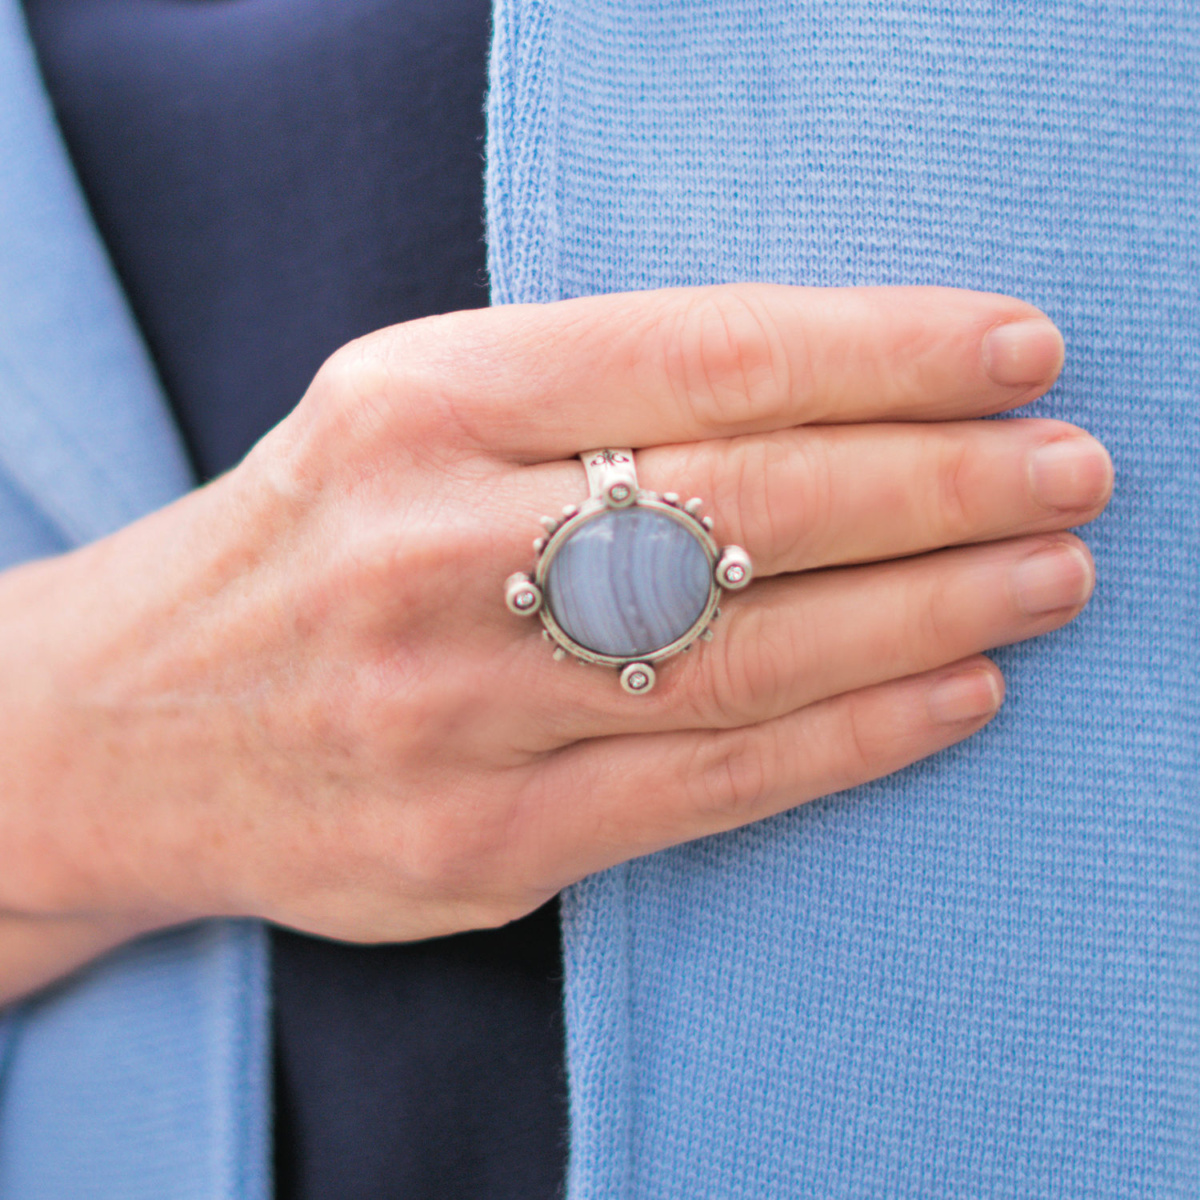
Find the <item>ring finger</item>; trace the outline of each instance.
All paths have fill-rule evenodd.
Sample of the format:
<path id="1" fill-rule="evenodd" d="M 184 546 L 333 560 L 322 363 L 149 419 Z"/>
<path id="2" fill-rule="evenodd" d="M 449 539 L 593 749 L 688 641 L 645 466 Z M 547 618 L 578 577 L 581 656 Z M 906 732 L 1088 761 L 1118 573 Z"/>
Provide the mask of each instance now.
<path id="1" fill-rule="evenodd" d="M 760 722 L 841 693 L 927 671 L 984 650 L 1044 634 L 1072 620 L 1089 598 L 1094 582 L 1094 566 L 1085 545 L 1070 534 L 1054 534 L 991 544 L 950 549 L 916 558 L 769 579 L 729 601 L 715 641 L 663 668 L 654 692 L 636 699 L 622 693 L 613 680 L 559 665 L 556 685 L 546 688 L 548 733 L 560 742 L 623 733 L 696 728 L 727 728 Z"/>

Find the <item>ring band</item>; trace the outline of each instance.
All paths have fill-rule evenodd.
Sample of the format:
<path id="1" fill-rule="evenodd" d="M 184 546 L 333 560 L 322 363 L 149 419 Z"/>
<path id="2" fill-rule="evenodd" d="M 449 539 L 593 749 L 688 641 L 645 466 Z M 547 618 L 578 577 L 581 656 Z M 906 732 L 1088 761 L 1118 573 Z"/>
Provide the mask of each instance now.
<path id="1" fill-rule="evenodd" d="M 656 494 L 639 488 L 633 451 L 627 447 L 581 452 L 590 494 L 582 503 L 566 505 L 559 518 L 542 517 L 543 534 L 534 543 L 536 562 L 532 573 L 517 572 L 506 581 L 506 605 L 517 616 L 541 615 L 544 637 L 557 645 L 553 657 L 616 667 L 624 690 L 636 695 L 651 690 L 657 677 L 654 664 L 690 649 L 698 639 L 710 640 L 723 591 L 745 588 L 753 576 L 749 556 L 738 546 L 719 547 L 712 536 L 713 518 L 701 515 L 702 501 L 694 497 L 683 504 L 675 493 Z"/>

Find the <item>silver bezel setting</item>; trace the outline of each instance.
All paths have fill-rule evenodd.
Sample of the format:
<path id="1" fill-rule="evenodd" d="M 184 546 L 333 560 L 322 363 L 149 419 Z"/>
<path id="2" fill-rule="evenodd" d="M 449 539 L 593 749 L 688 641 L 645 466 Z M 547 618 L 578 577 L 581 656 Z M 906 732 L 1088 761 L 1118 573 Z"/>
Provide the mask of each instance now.
<path id="1" fill-rule="evenodd" d="M 698 638 L 709 625 L 718 606 L 722 590 L 716 581 L 715 570 L 720 551 L 710 533 L 694 517 L 653 494 L 639 491 L 633 501 L 619 506 L 626 509 L 640 508 L 663 513 L 685 527 L 701 544 L 708 559 L 710 576 L 709 593 L 701 614 L 685 633 L 670 644 L 632 659 L 628 656 L 616 656 L 599 653 L 575 641 L 558 623 L 547 600 L 538 609 L 545 628 L 555 642 L 574 657 L 588 663 L 622 668 L 633 661 L 651 663 L 660 661 L 681 652 Z M 575 515 L 562 521 L 538 556 L 532 580 L 544 598 L 550 568 L 558 551 L 578 530 L 591 521 L 608 513 L 613 506 L 598 498 L 590 498 L 581 504 Z"/>
<path id="2" fill-rule="evenodd" d="M 542 535 L 532 543 L 536 559 L 532 575 L 518 571 L 506 581 L 506 601 L 511 612 L 526 617 L 538 613 L 543 625 L 543 636 L 555 644 L 554 658 L 573 657 L 577 662 L 618 668 L 622 687 L 631 694 L 643 694 L 653 688 L 657 675 L 652 665 L 690 649 L 699 640 L 712 640 L 712 623 L 720 614 L 719 606 L 723 591 L 745 588 L 753 576 L 748 554 L 738 546 L 720 547 L 712 536 L 713 519 L 702 514 L 702 501 L 695 497 L 683 503 L 675 493 L 658 494 L 639 487 L 631 449 L 604 449 L 579 455 L 586 468 L 591 495 L 580 503 L 567 505 L 559 518 L 541 517 Z M 547 584 L 550 567 L 561 548 L 581 527 L 613 510 L 637 507 L 660 513 L 684 527 L 703 547 L 709 566 L 709 594 L 700 615 L 682 635 L 669 644 L 633 658 L 600 653 L 576 641 L 558 623 L 547 599 Z"/>

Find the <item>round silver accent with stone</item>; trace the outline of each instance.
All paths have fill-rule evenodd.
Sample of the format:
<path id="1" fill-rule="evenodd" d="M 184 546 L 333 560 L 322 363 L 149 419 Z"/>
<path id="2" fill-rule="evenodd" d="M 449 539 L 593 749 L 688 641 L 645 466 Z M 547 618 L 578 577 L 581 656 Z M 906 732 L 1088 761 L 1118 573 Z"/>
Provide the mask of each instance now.
<path id="1" fill-rule="evenodd" d="M 509 578 L 506 585 L 506 603 L 510 610 L 518 615 L 532 615 L 540 608 L 543 598 L 541 589 L 526 576 L 518 574 Z"/>
<path id="2" fill-rule="evenodd" d="M 711 639 L 711 623 L 719 614 L 718 605 L 723 589 L 740 589 L 750 582 L 753 570 L 747 553 L 738 546 L 718 547 L 711 534 L 713 519 L 701 515 L 702 502 L 694 497 L 683 504 L 674 492 L 660 496 L 639 488 L 632 449 L 593 450 L 579 456 L 587 472 L 590 495 L 583 503 L 564 507 L 562 518 L 541 518 L 544 535 L 533 543 L 537 560 L 533 574 L 516 573 L 506 582 L 506 602 L 511 612 L 525 616 L 540 614 L 547 638 L 558 645 L 554 655 L 618 668 L 622 687 L 632 695 L 648 692 L 657 676 L 653 664 L 689 648 L 698 638 Z"/>
<path id="3" fill-rule="evenodd" d="M 649 690 L 654 685 L 656 678 L 656 673 L 653 667 L 649 663 L 635 662 L 627 665 L 620 673 L 620 681 L 623 688 L 631 694 L 638 694 Z"/>

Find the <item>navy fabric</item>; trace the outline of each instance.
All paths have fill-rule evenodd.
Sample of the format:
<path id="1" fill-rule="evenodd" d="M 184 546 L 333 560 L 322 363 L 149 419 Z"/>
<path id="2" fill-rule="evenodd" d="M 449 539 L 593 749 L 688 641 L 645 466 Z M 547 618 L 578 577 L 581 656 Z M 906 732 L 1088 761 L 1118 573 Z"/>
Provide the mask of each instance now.
<path id="1" fill-rule="evenodd" d="M 27 0 L 26 13 L 72 156 L 203 478 L 226 469 L 293 407 L 323 359 L 344 342 L 385 324 L 487 303 L 482 221 L 483 105 L 488 33 L 487 0 L 364 0 L 334 5 L 315 0 Z"/>
<path id="2" fill-rule="evenodd" d="M 561 1195 L 566 1148 L 557 905 L 508 928 L 415 945 L 352 947 L 286 933 L 276 935 L 274 963 L 278 994 L 277 1147 L 294 1151 L 277 1156 L 278 1195 L 335 1200 L 413 1200 L 544 1200 Z"/>
<path id="3" fill-rule="evenodd" d="M 89 201 L 158 366 L 201 479 L 227 469 L 297 401 L 320 362 L 346 340 L 390 323 L 487 303 L 482 224 L 482 114 L 488 29 L 486 0 L 363 0 L 347 6 L 308 0 L 182 3 L 177 0 L 27 0 L 26 9 L 46 80 Z M 560 1191 L 565 1124 L 557 910 L 551 908 L 506 930 L 407 947 L 347 948 L 288 934 L 274 935 L 279 1196 L 348 1200 L 414 1197 L 538 1200 Z"/>

